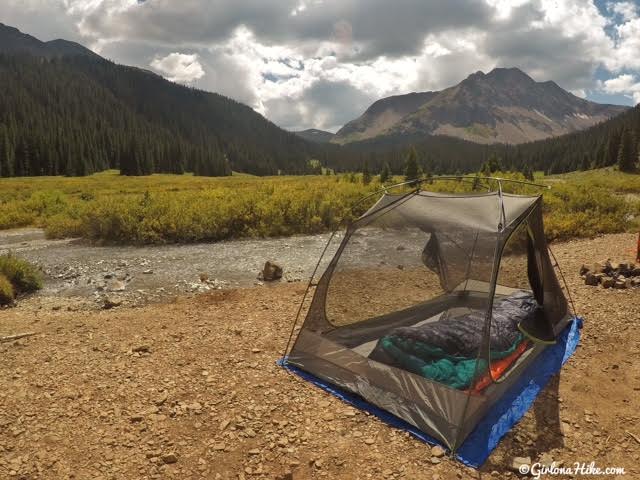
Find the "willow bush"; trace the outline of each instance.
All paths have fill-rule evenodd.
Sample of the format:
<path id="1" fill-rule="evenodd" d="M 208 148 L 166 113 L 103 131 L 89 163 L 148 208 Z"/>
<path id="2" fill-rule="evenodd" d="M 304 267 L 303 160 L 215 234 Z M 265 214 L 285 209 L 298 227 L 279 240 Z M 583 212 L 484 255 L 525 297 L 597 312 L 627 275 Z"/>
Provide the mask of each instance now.
<path id="1" fill-rule="evenodd" d="M 45 177 L 0 179 L 0 229 L 34 225 L 43 227 L 50 238 L 81 237 L 95 241 L 136 244 L 214 241 L 234 238 L 280 236 L 324 232 L 360 215 L 375 202 L 374 198 L 358 204 L 360 199 L 381 187 L 377 177 L 366 186 L 358 174 L 306 176 L 254 177 L 246 175 L 218 178 L 166 175 L 155 175 L 144 177 L 123 177 L 112 171 L 80 178 Z M 640 217 L 640 176 L 609 170 L 588 171 L 536 179 L 553 185 L 553 189 L 544 191 L 546 231 L 550 239 L 593 236 L 602 233 L 620 232 L 639 227 L 636 218 Z M 465 180 L 439 180 L 422 185 L 426 190 L 462 192 L 496 189 L 496 182 Z M 505 182 L 505 191 L 520 194 L 539 194 L 541 189 Z M 522 179 L 520 174 L 499 173 L 494 175 Z"/>

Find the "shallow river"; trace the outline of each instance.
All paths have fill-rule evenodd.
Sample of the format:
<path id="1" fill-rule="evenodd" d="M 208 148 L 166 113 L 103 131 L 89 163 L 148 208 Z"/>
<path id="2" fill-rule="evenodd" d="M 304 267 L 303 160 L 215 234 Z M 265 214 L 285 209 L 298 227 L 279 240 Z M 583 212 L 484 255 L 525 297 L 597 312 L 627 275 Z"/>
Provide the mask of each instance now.
<path id="1" fill-rule="evenodd" d="M 313 269 L 329 238 L 329 234 L 280 238 L 236 240 L 213 243 L 153 246 L 95 246 L 80 240 L 48 240 L 40 229 L 29 228 L 16 230 L 0 231 L 0 254 L 10 251 L 37 264 L 45 274 L 45 286 L 41 294 L 47 296 L 99 296 L 113 290 L 125 295 L 152 296 L 175 292 L 201 292 L 219 288 L 247 287 L 259 283 L 257 276 L 266 260 L 272 260 L 284 266 L 284 281 L 308 281 Z M 334 252 L 338 244 L 334 240 L 329 253 Z M 324 258 L 330 261 L 331 254 Z"/>

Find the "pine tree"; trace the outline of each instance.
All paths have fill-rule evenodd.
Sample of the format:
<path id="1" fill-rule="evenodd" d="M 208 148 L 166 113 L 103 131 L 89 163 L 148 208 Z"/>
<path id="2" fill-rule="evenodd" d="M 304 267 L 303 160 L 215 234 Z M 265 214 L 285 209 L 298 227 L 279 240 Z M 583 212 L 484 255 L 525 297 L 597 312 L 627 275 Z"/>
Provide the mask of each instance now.
<path id="1" fill-rule="evenodd" d="M 481 185 L 480 174 L 478 173 L 477 172 L 473 180 L 472 186 L 472 190 L 475 191 L 479 190 Z"/>
<path id="2" fill-rule="evenodd" d="M 380 183 L 384 184 L 390 180 L 391 176 L 391 171 L 388 162 L 385 162 L 382 169 L 380 173 Z"/>
<path id="3" fill-rule="evenodd" d="M 617 162 L 619 170 L 623 172 L 631 172 L 635 171 L 635 166 L 636 160 L 634 157 L 634 153 L 633 142 L 631 132 L 627 129 L 625 129 L 622 134 L 619 148 L 617 156 Z"/>
<path id="4" fill-rule="evenodd" d="M 502 170 L 502 166 L 500 161 L 496 154 L 495 153 L 491 153 L 486 163 L 486 170 L 488 171 L 489 175 L 486 176 L 490 176 L 495 172 L 497 172 Z"/>
<path id="5" fill-rule="evenodd" d="M 591 162 L 589 157 L 587 153 L 586 152 L 583 156 L 582 161 L 580 166 L 580 170 L 585 171 L 590 169 L 591 167 Z"/>
<path id="6" fill-rule="evenodd" d="M 404 173 L 405 175 L 405 181 L 417 180 L 420 175 L 418 163 L 417 153 L 413 145 L 410 149 L 406 158 Z"/>
<path id="7" fill-rule="evenodd" d="M 610 166 L 615 164 L 617 160 L 620 146 L 620 139 L 617 134 L 611 133 L 607 141 L 605 161 L 603 166 Z"/>
<path id="8" fill-rule="evenodd" d="M 13 175 L 11 160 L 9 140 L 5 125 L 0 125 L 0 176 L 5 177 L 9 177 Z"/>
<path id="9" fill-rule="evenodd" d="M 368 167 L 368 163 L 366 159 L 363 164 L 362 171 L 362 181 L 364 185 L 367 185 L 371 183 L 371 174 Z"/>
<path id="10" fill-rule="evenodd" d="M 530 165 L 525 165 L 522 171 L 522 173 L 526 180 L 530 181 L 534 181 L 534 174 L 532 169 Z"/>

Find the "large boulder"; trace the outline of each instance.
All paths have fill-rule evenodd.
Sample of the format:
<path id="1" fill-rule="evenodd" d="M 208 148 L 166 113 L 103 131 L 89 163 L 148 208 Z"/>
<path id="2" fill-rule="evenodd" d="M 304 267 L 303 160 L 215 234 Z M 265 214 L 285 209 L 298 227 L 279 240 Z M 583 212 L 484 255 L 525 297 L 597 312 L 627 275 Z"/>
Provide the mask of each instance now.
<path id="1" fill-rule="evenodd" d="M 283 268 L 275 262 L 266 261 L 262 271 L 259 277 L 260 278 L 265 281 L 272 281 L 281 279 L 283 275 Z"/>

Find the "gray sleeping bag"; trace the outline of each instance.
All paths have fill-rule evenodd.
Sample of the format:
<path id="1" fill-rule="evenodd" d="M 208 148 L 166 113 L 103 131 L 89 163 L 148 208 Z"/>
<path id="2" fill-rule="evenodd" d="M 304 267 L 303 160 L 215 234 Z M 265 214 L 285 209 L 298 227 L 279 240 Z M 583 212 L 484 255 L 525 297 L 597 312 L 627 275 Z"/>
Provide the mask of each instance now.
<path id="1" fill-rule="evenodd" d="M 447 311 L 436 321 L 417 326 L 394 328 L 388 335 L 414 340 L 430 346 L 440 348 L 446 354 L 470 358 L 475 357 L 481 345 L 485 323 L 485 313 L 477 310 L 471 310 L 470 312 L 458 315 L 449 315 Z M 522 337 L 518 327 L 518 323 L 536 312 L 540 307 L 531 293 L 524 291 L 516 291 L 507 297 L 494 302 L 491 321 L 490 342 L 491 351 L 508 351 Z"/>

